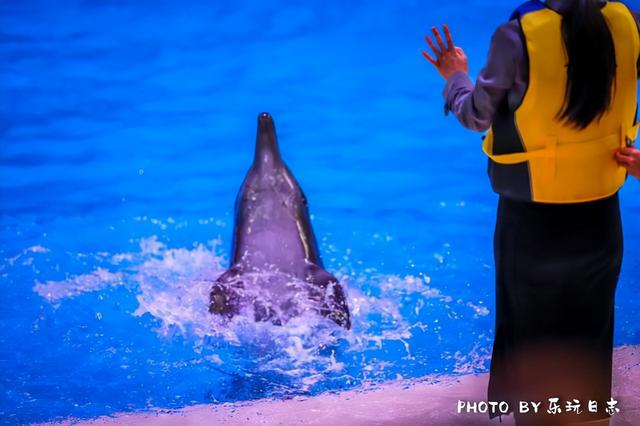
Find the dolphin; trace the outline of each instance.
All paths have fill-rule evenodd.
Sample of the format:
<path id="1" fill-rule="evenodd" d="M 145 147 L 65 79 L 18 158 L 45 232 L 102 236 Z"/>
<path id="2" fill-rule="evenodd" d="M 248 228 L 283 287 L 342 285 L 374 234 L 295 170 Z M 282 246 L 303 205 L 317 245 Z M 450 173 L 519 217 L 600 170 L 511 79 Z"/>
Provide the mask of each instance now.
<path id="1" fill-rule="evenodd" d="M 235 218 L 233 234 L 231 266 L 211 286 L 209 312 L 230 318 L 237 314 L 242 306 L 253 302 L 255 321 L 269 320 L 275 324 L 283 324 L 282 312 L 287 311 L 284 319 L 299 314 L 293 301 L 301 298 L 314 302 L 301 309 L 312 309 L 348 330 L 351 325 L 350 316 L 343 288 L 335 277 L 324 269 L 310 220 L 306 195 L 281 157 L 273 119 L 268 112 L 259 113 L 254 160 L 238 192 L 235 204 Z M 249 299 L 250 287 L 256 287 L 261 291 L 270 294 L 270 301 Z M 293 281 L 301 282 L 303 286 L 291 286 Z"/>

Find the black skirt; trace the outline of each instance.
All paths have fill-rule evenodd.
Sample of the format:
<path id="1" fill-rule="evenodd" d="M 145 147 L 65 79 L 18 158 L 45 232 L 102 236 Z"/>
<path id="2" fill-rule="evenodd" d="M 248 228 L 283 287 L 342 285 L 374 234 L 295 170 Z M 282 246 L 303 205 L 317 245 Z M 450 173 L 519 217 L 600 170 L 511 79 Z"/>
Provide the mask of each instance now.
<path id="1" fill-rule="evenodd" d="M 496 275 L 496 324 L 488 393 L 488 401 L 507 401 L 519 424 L 552 424 L 557 421 L 583 421 L 608 417 L 605 403 L 611 398 L 611 381 L 615 293 L 622 260 L 623 242 L 618 194 L 605 199 L 578 204 L 547 204 L 516 201 L 505 197 L 500 197 L 494 239 Z M 519 404 L 520 400 L 542 402 L 539 415 L 520 414 Z M 549 398 L 557 398 L 562 414 L 548 414 Z M 566 411 L 566 401 L 579 400 L 579 409 Z M 589 401 L 596 401 L 596 413 L 589 411 Z"/>

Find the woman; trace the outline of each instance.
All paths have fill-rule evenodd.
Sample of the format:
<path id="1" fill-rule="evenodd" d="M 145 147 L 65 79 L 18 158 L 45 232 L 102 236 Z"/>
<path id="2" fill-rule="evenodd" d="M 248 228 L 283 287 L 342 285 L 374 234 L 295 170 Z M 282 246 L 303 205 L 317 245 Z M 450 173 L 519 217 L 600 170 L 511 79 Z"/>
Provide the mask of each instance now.
<path id="1" fill-rule="evenodd" d="M 465 127 L 480 131 L 489 130 L 482 148 L 489 157 L 489 174 L 493 189 L 500 195 L 494 241 L 496 272 L 496 326 L 488 393 L 489 401 L 507 401 L 519 424 L 608 424 L 610 413 L 619 407 L 611 405 L 611 376 L 613 341 L 614 297 L 622 259 L 622 233 L 617 192 L 628 174 L 640 178 L 640 150 L 631 146 L 636 137 L 637 82 L 640 66 L 640 17 L 620 2 L 599 2 L 595 0 L 531 0 L 516 10 L 509 22 L 498 28 L 493 37 L 487 63 L 474 85 L 469 81 L 466 54 L 454 45 L 448 28 L 444 26 L 446 46 L 436 28 L 432 28 L 435 40 L 425 37 L 434 54 L 423 53 L 445 79 L 445 111 L 454 113 Z M 538 413 L 520 413 L 519 401 L 542 401 Z"/>

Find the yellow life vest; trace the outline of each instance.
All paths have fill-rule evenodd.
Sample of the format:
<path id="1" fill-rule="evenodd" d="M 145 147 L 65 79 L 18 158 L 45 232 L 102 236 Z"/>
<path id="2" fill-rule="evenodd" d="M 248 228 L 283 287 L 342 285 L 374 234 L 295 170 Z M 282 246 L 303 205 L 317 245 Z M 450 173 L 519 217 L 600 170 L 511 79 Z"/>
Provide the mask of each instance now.
<path id="1" fill-rule="evenodd" d="M 600 120 L 594 120 L 586 129 L 578 130 L 556 118 L 564 105 L 568 59 L 563 41 L 561 29 L 562 16 L 537 0 L 524 5 L 523 13 L 518 16 L 526 44 L 529 61 L 529 84 L 521 104 L 515 111 L 507 111 L 504 106 L 498 111 L 484 140 L 483 149 L 490 159 L 489 172 L 494 190 L 503 195 L 518 199 L 548 203 L 572 203 L 589 201 L 607 197 L 617 192 L 626 179 L 626 169 L 618 165 L 614 157 L 615 151 L 637 138 L 638 126 L 636 122 L 637 102 L 637 62 L 640 55 L 640 39 L 637 25 L 632 14 L 624 4 L 610 1 L 601 9 L 614 40 L 617 68 L 612 100 L 610 107 Z"/>

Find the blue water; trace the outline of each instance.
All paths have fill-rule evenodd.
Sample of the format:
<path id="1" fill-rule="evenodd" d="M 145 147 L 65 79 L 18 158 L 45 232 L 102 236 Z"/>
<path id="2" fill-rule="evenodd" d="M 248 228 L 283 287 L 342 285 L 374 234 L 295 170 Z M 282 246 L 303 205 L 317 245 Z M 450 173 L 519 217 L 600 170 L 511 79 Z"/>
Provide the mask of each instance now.
<path id="1" fill-rule="evenodd" d="M 74 417 L 87 418 L 116 412 L 297 395 L 376 385 L 384 380 L 411 379 L 430 374 L 460 374 L 487 370 L 493 334 L 494 309 L 492 241 L 496 200 L 486 179 L 486 160 L 480 150 L 480 135 L 462 129 L 453 117 L 443 116 L 442 80 L 420 54 L 428 26 L 446 21 L 468 56 L 473 76 L 482 67 L 493 28 L 507 18 L 515 4 L 509 1 L 432 3 L 415 1 L 265 2 L 151 1 L 121 2 L 2 0 L 0 4 L 0 386 L 0 420 L 8 425 Z M 275 118 L 283 156 L 305 190 L 325 264 L 344 283 L 354 327 L 348 333 L 317 317 L 303 317 L 282 327 L 253 323 L 244 317 L 224 326 L 206 314 L 208 283 L 228 266 L 235 194 L 253 157 L 257 113 L 268 110 Z M 640 183 L 630 179 L 621 194 L 626 253 L 618 289 L 615 331 L 615 345 L 640 343 L 638 287 L 640 263 Z"/>

